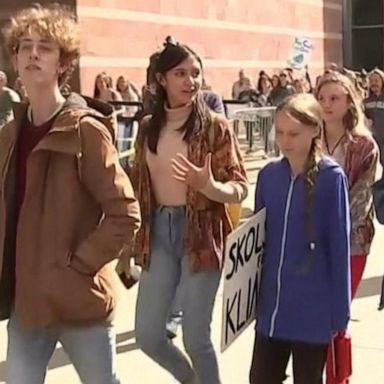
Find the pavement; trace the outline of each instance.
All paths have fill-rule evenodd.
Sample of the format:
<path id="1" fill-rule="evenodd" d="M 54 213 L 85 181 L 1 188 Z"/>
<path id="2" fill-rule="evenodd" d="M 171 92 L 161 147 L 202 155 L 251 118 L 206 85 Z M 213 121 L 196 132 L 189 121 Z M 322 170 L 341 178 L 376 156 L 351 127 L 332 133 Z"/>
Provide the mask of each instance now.
<path id="1" fill-rule="evenodd" d="M 352 306 L 352 320 L 350 324 L 350 330 L 353 342 L 353 376 L 350 384 L 384 384 L 384 311 L 377 311 L 381 280 L 384 270 L 384 227 L 376 225 L 377 231 L 361 285 Z M 142 353 L 135 344 L 134 323 L 134 317 L 137 292 L 137 287 L 133 287 L 130 291 L 122 289 L 121 294 L 122 298 L 117 313 L 116 321 L 117 345 L 117 368 L 122 384 L 170 384 L 176 382 L 169 374 Z M 247 384 L 254 337 L 253 324 L 221 355 L 220 349 L 222 285 L 218 293 L 214 310 L 212 326 L 212 337 L 217 352 L 222 384 Z M 59 344 L 50 362 L 46 384 L 77 384 L 79 380 L 67 356 Z M 253 209 L 253 200 L 255 184 L 258 171 L 270 160 L 263 157 L 263 151 L 257 151 L 244 155 L 252 187 L 249 196 L 243 205 L 245 214 L 250 215 Z M 6 338 L 6 322 L 1 322 L 0 327 L 0 383 L 4 383 L 5 378 Z M 181 333 L 175 340 L 176 344 L 182 348 Z M 293 384 L 292 377 L 287 379 L 286 384 Z"/>

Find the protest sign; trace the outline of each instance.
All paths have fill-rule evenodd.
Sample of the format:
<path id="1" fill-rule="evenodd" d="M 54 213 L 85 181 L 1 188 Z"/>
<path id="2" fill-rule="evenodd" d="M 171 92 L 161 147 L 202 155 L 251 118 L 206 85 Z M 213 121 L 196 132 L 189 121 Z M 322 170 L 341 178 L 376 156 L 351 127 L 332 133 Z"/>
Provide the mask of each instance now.
<path id="1" fill-rule="evenodd" d="M 292 53 L 290 59 L 287 61 L 291 68 L 298 70 L 303 69 L 308 64 L 310 60 L 310 56 L 313 49 L 313 45 L 311 40 L 301 37 L 295 37 L 292 49 Z"/>
<path id="2" fill-rule="evenodd" d="M 239 227 L 228 236 L 226 243 L 224 274 L 223 309 L 222 314 L 222 324 L 221 347 L 222 352 L 230 346 L 234 341 L 252 322 L 255 319 L 261 269 L 261 260 L 264 246 L 265 236 L 265 209 L 263 209 Z"/>

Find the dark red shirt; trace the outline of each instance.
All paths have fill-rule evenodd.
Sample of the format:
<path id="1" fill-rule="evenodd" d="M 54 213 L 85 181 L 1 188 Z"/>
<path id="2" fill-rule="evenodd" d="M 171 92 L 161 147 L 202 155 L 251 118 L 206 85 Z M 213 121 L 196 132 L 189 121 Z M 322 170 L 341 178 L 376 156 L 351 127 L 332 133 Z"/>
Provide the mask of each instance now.
<path id="1" fill-rule="evenodd" d="M 15 216 L 16 222 L 17 223 L 22 205 L 24 200 L 26 184 L 27 168 L 27 162 L 30 155 L 33 150 L 42 139 L 51 129 L 55 118 L 54 117 L 40 126 L 36 126 L 27 120 L 25 125 L 21 127 L 18 141 L 17 150 L 16 186 Z"/>
<path id="2" fill-rule="evenodd" d="M 12 306 L 15 287 L 15 265 L 17 230 L 20 211 L 24 200 L 26 186 L 27 166 L 28 159 L 32 151 L 53 126 L 54 117 L 42 125 L 37 127 L 28 121 L 21 127 L 16 148 L 16 184 L 13 227 L 8 234 L 13 238 L 10 241 L 10 248 L 6 252 L 9 256 L 3 260 L 3 272 L 0 281 L 0 301 L 5 304 L 2 306 L 10 311 Z M 7 314 L 1 314 L 2 316 Z"/>

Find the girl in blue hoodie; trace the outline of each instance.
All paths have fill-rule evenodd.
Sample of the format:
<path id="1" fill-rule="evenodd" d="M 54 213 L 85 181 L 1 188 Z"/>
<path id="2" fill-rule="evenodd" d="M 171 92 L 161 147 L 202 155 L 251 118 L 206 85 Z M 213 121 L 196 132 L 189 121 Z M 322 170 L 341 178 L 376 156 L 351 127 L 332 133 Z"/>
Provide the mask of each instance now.
<path id="1" fill-rule="evenodd" d="M 280 384 L 284 381 L 286 368 L 292 354 L 294 384 L 321 384 L 328 345 L 334 332 L 346 330 L 349 318 L 350 294 L 350 224 L 347 180 L 341 167 L 334 161 L 322 155 L 320 133 L 322 121 L 320 106 L 311 94 L 298 94 L 288 98 L 277 108 L 276 121 L 276 134 L 278 145 L 284 157 L 265 166 L 259 174 L 256 193 L 255 210 L 266 209 L 266 242 L 257 312 L 256 335 L 250 377 L 250 384 Z"/>

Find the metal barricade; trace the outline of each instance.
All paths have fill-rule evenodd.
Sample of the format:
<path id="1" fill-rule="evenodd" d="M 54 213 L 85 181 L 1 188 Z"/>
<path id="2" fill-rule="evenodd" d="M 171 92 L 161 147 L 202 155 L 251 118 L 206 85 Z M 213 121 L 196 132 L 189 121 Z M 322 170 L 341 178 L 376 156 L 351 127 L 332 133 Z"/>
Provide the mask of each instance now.
<path id="1" fill-rule="evenodd" d="M 121 101 L 117 102 L 109 102 L 115 108 L 118 126 L 116 144 L 119 155 L 119 159 L 122 166 L 126 168 L 131 160 L 133 159 L 135 152 L 134 148 L 139 126 L 138 118 L 142 110 L 142 103 L 138 102 L 128 102 Z M 132 108 L 134 108 L 135 112 L 132 116 Z"/>
<path id="2" fill-rule="evenodd" d="M 253 152 L 254 142 L 261 142 L 266 155 L 268 155 L 272 152 L 277 156 L 279 153 L 276 145 L 275 134 L 274 120 L 276 108 L 274 107 L 257 107 L 255 108 L 245 108 L 237 110 L 234 114 L 233 120 L 242 121 L 246 130 L 246 138 L 249 143 L 248 152 Z"/>
<path id="3" fill-rule="evenodd" d="M 228 99 L 222 99 L 223 103 L 225 112 L 227 119 L 233 119 L 234 115 L 237 110 L 243 109 L 246 107 L 251 107 L 250 103 L 249 103 L 245 101 Z"/>
<path id="4" fill-rule="evenodd" d="M 133 118 L 118 117 L 118 131 L 117 135 L 116 144 L 118 152 L 121 165 L 125 168 L 127 167 L 129 162 L 132 161 L 135 153 L 135 143 L 139 129 L 139 125 L 138 121 Z"/>
<path id="5" fill-rule="evenodd" d="M 222 99 L 223 103 L 226 117 L 229 120 L 233 120 L 233 126 L 235 134 L 238 135 L 239 131 L 239 121 L 235 119 L 234 118 L 236 111 L 252 106 L 251 103 L 245 101 L 228 99 Z"/>

